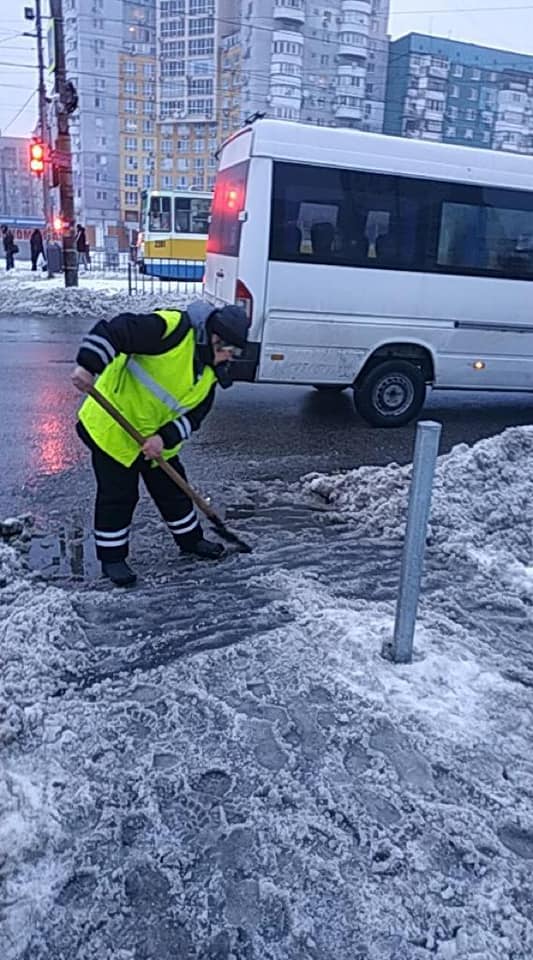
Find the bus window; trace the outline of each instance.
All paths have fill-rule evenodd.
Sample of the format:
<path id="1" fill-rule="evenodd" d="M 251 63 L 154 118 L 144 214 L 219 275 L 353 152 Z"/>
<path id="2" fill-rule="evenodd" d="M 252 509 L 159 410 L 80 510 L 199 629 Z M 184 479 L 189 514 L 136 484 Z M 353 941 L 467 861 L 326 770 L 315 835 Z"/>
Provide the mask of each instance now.
<path id="1" fill-rule="evenodd" d="M 191 232 L 195 234 L 200 234 L 207 235 L 209 227 L 209 217 L 211 205 L 210 199 L 204 198 L 193 198 L 191 201 Z"/>
<path id="2" fill-rule="evenodd" d="M 175 215 L 174 232 L 179 233 L 191 233 L 191 228 L 190 224 L 191 216 L 191 199 L 187 197 L 175 197 Z"/>
<path id="3" fill-rule="evenodd" d="M 150 201 L 149 218 L 149 232 L 170 232 L 171 228 L 171 198 L 167 196 L 152 196 Z"/>

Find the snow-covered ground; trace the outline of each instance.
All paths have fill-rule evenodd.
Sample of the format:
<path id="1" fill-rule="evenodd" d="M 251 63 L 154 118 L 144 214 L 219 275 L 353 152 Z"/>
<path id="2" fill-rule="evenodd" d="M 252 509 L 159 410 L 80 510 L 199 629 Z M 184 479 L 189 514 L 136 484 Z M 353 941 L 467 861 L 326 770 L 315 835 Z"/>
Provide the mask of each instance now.
<path id="1" fill-rule="evenodd" d="M 516 428 L 472 448 L 458 447 L 439 461 L 414 664 L 396 667 L 379 655 L 393 625 L 400 542 L 405 522 L 409 467 L 364 468 L 339 476 L 313 476 L 294 487 L 249 485 L 239 517 L 230 521 L 256 542 L 253 557 L 233 556 L 213 567 L 157 565 L 162 533 L 153 519 L 145 525 L 141 558 L 148 580 L 127 594 L 92 585 L 75 589 L 47 583 L 26 570 L 20 554 L 11 545 L 0 546 L 1 782 L 0 867 L 2 872 L 0 954 L 4 960 L 425 960 L 529 960 L 533 955 L 533 762 L 531 758 L 533 665 L 533 428 Z"/>
<path id="2" fill-rule="evenodd" d="M 184 283 L 182 292 L 176 292 L 175 284 L 170 286 L 168 292 L 156 282 L 152 293 L 150 283 L 146 283 L 146 292 L 129 296 L 127 274 L 122 271 L 115 273 L 97 271 L 79 272 L 79 287 L 65 289 L 63 275 L 49 279 L 41 272 L 32 273 L 27 264 L 18 264 L 14 271 L 0 273 L 0 314 L 51 316 L 81 316 L 90 315 L 94 320 L 110 318 L 123 310 L 149 310 L 163 303 L 181 305 L 200 293 L 201 284 Z"/>

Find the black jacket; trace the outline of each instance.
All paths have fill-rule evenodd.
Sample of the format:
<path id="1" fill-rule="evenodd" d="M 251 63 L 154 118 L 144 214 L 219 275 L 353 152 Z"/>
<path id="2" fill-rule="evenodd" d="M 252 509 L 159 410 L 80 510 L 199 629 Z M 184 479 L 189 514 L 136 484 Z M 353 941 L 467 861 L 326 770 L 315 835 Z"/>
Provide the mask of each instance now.
<path id="1" fill-rule="evenodd" d="M 12 252 L 15 245 L 14 237 L 12 232 L 9 228 L 7 231 L 3 232 L 3 244 L 5 252 L 8 253 Z"/>
<path id="2" fill-rule="evenodd" d="M 40 230 L 36 229 L 32 232 L 30 239 L 30 246 L 32 254 L 36 255 L 44 251 L 43 240 Z"/>

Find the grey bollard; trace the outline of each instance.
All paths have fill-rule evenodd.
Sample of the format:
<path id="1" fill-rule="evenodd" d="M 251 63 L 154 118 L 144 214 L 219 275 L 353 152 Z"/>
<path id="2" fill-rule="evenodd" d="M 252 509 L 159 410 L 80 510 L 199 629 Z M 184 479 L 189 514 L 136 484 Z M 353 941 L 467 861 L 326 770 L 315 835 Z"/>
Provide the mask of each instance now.
<path id="1" fill-rule="evenodd" d="M 413 641 L 422 574 L 427 530 L 431 503 L 433 482 L 442 424 L 431 421 L 420 421 L 417 426 L 411 485 L 409 498 L 407 524 L 402 559 L 399 592 L 392 644 L 385 644 L 382 652 L 384 656 L 396 663 L 411 663 L 413 654 Z"/>

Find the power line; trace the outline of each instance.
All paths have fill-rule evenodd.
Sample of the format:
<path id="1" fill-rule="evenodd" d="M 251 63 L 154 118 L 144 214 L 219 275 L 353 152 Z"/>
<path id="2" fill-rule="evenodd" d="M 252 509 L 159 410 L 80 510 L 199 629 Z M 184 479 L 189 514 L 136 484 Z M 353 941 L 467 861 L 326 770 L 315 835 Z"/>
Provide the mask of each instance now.
<path id="1" fill-rule="evenodd" d="M 32 99 L 36 96 L 37 92 L 35 89 L 29 96 L 23 105 L 12 119 L 8 123 L 2 130 L 3 134 L 12 126 L 28 106 Z"/>

